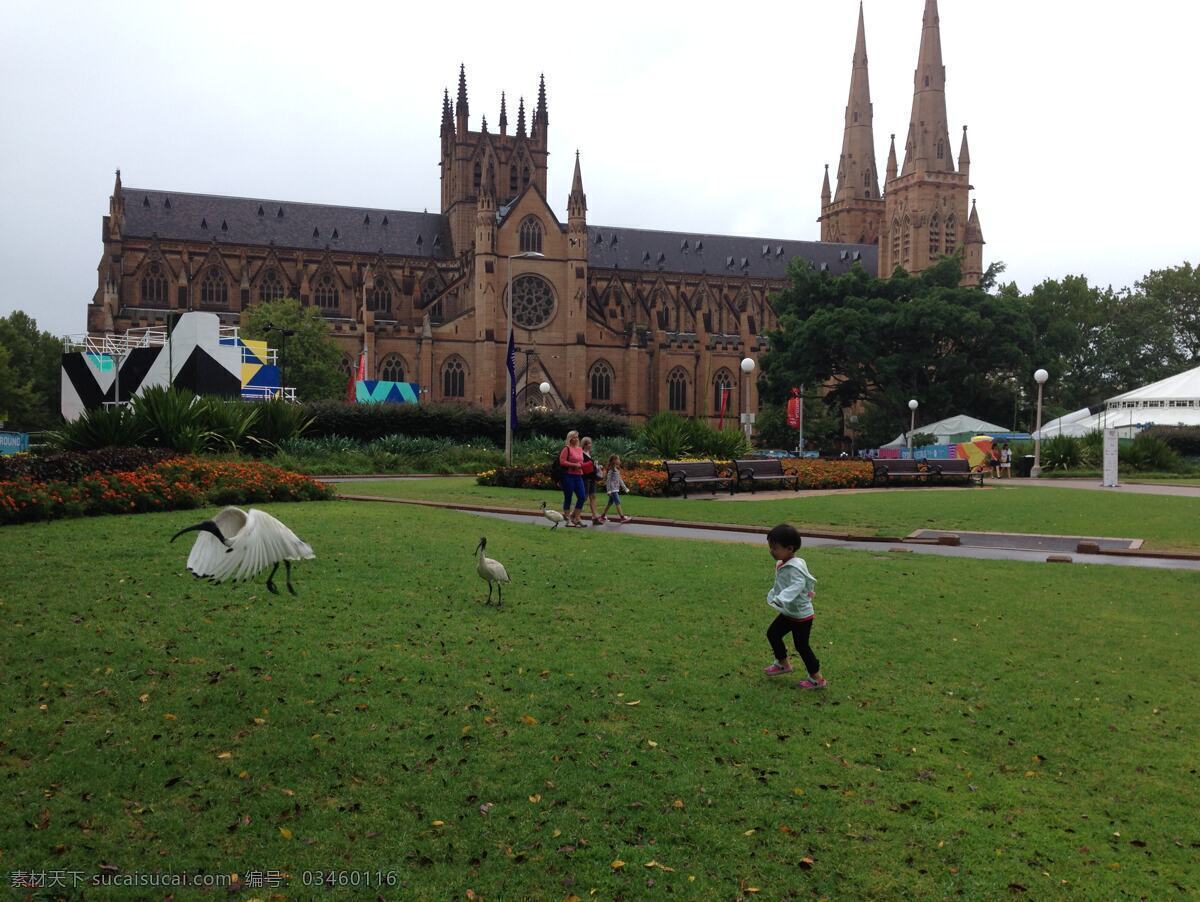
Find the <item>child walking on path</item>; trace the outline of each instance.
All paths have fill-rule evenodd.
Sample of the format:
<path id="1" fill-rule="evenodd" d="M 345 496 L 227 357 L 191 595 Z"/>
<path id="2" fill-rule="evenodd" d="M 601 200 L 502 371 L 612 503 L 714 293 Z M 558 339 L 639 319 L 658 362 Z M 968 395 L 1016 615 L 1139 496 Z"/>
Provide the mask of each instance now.
<path id="1" fill-rule="evenodd" d="M 821 689 L 828 684 L 820 671 L 820 664 L 809 643 L 814 614 L 813 601 L 816 580 L 810 573 L 804 560 L 796 557 L 796 552 L 801 546 L 801 537 L 796 529 L 788 524 L 780 524 L 769 531 L 767 538 L 769 550 L 776 563 L 775 583 L 767 596 L 767 604 L 779 613 L 766 632 L 777 661 L 763 669 L 767 676 L 783 675 L 793 671 L 783 639 L 791 632 L 797 653 L 801 656 L 809 675 L 807 679 L 798 681 L 797 686 L 804 689 Z"/>
<path id="2" fill-rule="evenodd" d="M 608 497 L 608 501 L 598 522 L 605 522 L 610 508 L 615 506 L 619 521 L 623 523 L 628 522 L 632 519 L 624 514 L 621 506 L 620 493 L 629 491 L 621 476 L 620 469 L 620 455 L 612 454 L 609 459 L 605 479 L 606 490 Z"/>

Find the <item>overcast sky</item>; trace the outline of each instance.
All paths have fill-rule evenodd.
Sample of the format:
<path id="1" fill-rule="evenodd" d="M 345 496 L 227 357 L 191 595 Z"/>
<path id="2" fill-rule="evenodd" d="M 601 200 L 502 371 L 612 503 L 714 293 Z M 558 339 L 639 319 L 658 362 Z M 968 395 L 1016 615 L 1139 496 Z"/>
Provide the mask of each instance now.
<path id="1" fill-rule="evenodd" d="M 102 249 L 100 229 L 117 166 L 125 186 L 433 212 L 439 205 L 438 135 L 443 87 L 455 90 L 459 62 L 467 65 L 472 130 L 484 113 L 495 130 L 501 89 L 508 92 L 512 128 L 519 94 L 531 109 L 539 72 L 546 75 L 550 121 L 549 199 L 564 220 L 575 148 L 580 149 L 591 224 L 816 240 L 823 164 L 836 173 L 858 8 L 857 0 L 773 3 L 583 3 L 557 4 L 222 2 L 9 2 L 0 23 L 0 272 L 0 314 L 23 308 L 53 333 L 82 332 Z M 1192 110 L 1200 5 L 1158 0 L 1112 6 L 1072 0 L 940 0 L 941 26 L 952 137 L 969 123 L 973 181 L 985 239 L 985 263 L 1002 259 L 1020 287 L 1078 272 L 1101 284 L 1130 285 L 1149 270 L 1196 260 L 1200 191 L 1192 169 L 1200 121 Z M 924 0 L 865 0 L 877 161 L 884 168 L 889 133 L 906 134 Z"/>

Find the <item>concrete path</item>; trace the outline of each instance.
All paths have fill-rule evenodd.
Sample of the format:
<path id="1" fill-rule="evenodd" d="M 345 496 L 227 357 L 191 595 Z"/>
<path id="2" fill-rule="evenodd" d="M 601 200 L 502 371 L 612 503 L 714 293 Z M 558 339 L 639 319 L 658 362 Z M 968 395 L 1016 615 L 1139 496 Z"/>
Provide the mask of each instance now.
<path id="1" fill-rule="evenodd" d="M 1054 479 L 1015 479 L 1003 481 L 1002 488 L 1040 488 L 1053 487 L 1073 489 L 1092 490 L 1122 494 L 1134 494 L 1200 498 L 1200 486 L 1186 486 L 1166 484 L 1122 483 L 1115 487 L 1106 487 L 1101 484 L 1099 479 L 1082 479 L 1056 478 Z M 992 481 L 991 486 L 998 485 Z"/>
<path id="2" fill-rule="evenodd" d="M 1039 551 L 971 546 L 947 546 L 931 544 L 872 542 L 809 537 L 805 536 L 804 547 L 825 547 L 884 553 L 912 553 L 957 558 L 1021 561 L 1047 563 L 1046 550 Z M 643 536 L 765 545 L 763 534 L 720 530 L 653 525 L 635 522 L 624 524 L 607 523 L 589 530 Z M 1123 555 L 1119 557 L 1109 555 L 1069 554 L 1071 563 L 1093 564 L 1200 572 L 1200 560 L 1178 560 Z M 539 515 L 523 515 L 476 511 L 468 511 L 478 516 L 534 525 L 549 530 L 545 520 Z M 574 531 L 561 527 L 555 531 L 566 534 Z"/>

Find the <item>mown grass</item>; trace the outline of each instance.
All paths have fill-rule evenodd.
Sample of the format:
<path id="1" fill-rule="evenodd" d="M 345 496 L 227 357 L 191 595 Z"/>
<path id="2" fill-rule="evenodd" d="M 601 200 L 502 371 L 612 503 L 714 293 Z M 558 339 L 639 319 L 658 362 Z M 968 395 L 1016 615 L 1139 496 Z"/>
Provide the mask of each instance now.
<path id="1" fill-rule="evenodd" d="M 883 492 L 839 492 L 770 501 L 724 501 L 703 493 L 687 499 L 626 497 L 622 503 L 630 515 L 710 522 L 769 525 L 784 521 L 816 530 L 834 529 L 860 535 L 905 535 L 922 528 L 1141 538 L 1149 549 L 1200 550 L 1200 499 L 1096 492 L 1067 488 L 991 487 L 987 488 L 935 489 L 906 488 Z M 359 482 L 336 485 L 341 493 L 474 503 L 535 509 L 542 499 L 550 506 L 561 506 L 561 492 L 479 486 L 469 477 L 443 479 Z M 596 496 L 602 510 L 605 495 Z"/>
<path id="2" fill-rule="evenodd" d="M 0 844 L 7 869 L 214 871 L 283 870 L 293 875 L 289 898 L 314 897 L 300 882 L 306 869 L 395 872 L 399 884 L 384 897 L 462 898 L 469 888 L 487 898 L 639 898 L 668 890 L 683 898 L 807 895 L 841 898 L 997 897 L 1025 887 L 1038 898 L 1158 897 L 1200 892 L 1197 749 L 1200 681 L 1193 663 L 1200 581 L 1196 574 L 989 562 L 813 549 L 805 555 L 819 580 L 814 640 L 831 688 L 815 695 L 763 677 L 771 559 L 758 547 L 564 531 L 411 507 L 330 502 L 271 506 L 319 555 L 296 571 L 299 598 L 268 595 L 260 585 L 209 587 L 184 573 L 186 549 L 165 540 L 195 512 L 7 527 L 0 533 L 0 601 L 10 637 L 3 647 Z M 503 611 L 485 607 L 470 551 L 482 533 L 514 578 Z M 89 891 L 88 898 L 129 898 L 129 892 Z"/>

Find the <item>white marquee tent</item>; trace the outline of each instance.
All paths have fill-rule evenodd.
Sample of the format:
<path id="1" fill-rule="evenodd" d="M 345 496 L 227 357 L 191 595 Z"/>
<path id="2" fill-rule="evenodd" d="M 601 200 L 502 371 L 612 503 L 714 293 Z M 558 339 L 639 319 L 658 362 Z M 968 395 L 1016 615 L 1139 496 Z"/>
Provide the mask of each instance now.
<path id="1" fill-rule="evenodd" d="M 1086 409 L 1072 413 L 1043 425 L 1041 438 L 1047 438 L 1060 434 L 1079 436 L 1107 428 L 1117 428 L 1121 437 L 1132 437 L 1148 425 L 1175 425 L 1200 426 L 1200 366 L 1109 399 L 1098 413 L 1092 413 Z"/>
<path id="2" fill-rule="evenodd" d="M 1010 433 L 1009 429 L 965 415 L 958 415 L 916 428 L 913 433 L 934 435 L 938 444 L 948 444 L 952 436 L 969 432 L 973 435 L 980 434 Z M 903 433 L 895 439 L 881 447 L 907 447 L 907 433 Z"/>

